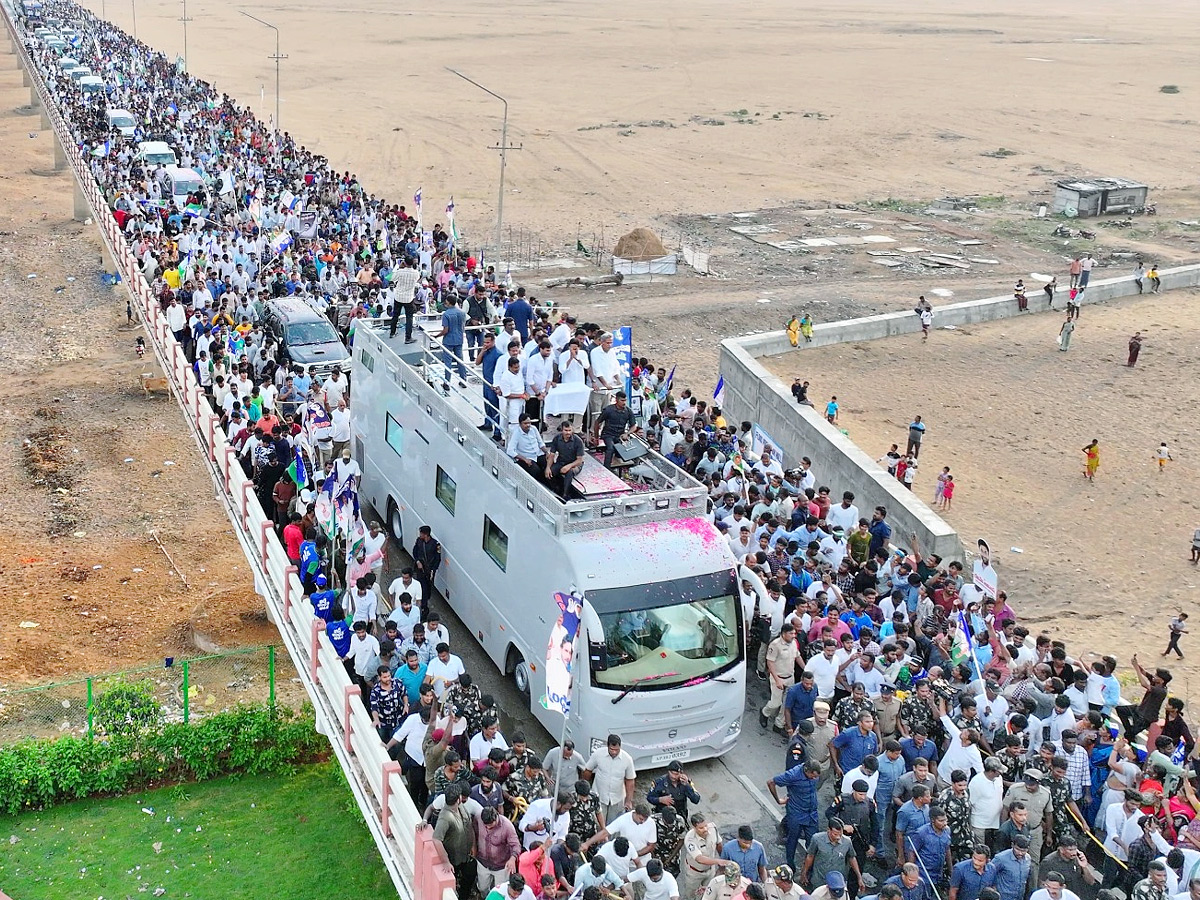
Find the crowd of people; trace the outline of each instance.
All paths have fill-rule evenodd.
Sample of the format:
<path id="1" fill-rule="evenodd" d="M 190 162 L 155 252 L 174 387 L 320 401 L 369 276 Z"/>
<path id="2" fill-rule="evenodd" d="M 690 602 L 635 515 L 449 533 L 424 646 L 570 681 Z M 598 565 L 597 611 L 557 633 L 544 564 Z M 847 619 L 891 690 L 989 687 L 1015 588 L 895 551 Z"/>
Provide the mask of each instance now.
<path id="1" fill-rule="evenodd" d="M 413 212 L 367 193 L 358 182 L 145 46 L 71 3 L 49 0 L 45 18 L 72 23 L 81 39 L 72 51 L 106 80 L 107 94 L 86 97 L 38 41 L 28 42 L 171 324 L 300 572 L 309 597 L 408 787 L 455 869 L 460 897 L 661 900 L 837 900 L 874 894 L 888 900 L 1093 900 L 1121 890 L 1139 900 L 1200 899 L 1200 829 L 1192 737 L 1168 670 L 1130 663 L 1143 697 L 1136 704 L 1122 701 L 1118 660 L 1072 648 L 1023 626 L 1004 592 L 980 591 L 961 566 L 895 536 L 883 506 L 861 515 L 853 494 L 821 483 L 808 457 L 786 468 L 775 450 L 754 440 L 752 423 L 727 424 L 718 406 L 673 386 L 673 371 L 635 358 L 627 392 L 611 334 L 513 289 L 457 245 L 453 222 L 424 231 L 418 194 Z M 522 733 L 503 734 L 496 700 L 451 651 L 451 636 L 430 601 L 442 550 L 424 527 L 403 564 L 390 565 L 386 534 L 374 523 L 347 559 L 336 555 L 317 515 L 315 491 L 360 477 L 351 449 L 348 384 L 344 375 L 290 366 L 260 322 L 265 304 L 286 295 L 326 312 L 348 339 L 358 318 L 385 318 L 410 340 L 414 311 L 440 311 L 447 382 L 468 365 L 480 372 L 491 430 L 518 464 L 565 496 L 586 449 L 569 418 L 545 441 L 546 396 L 556 383 L 588 386 L 581 426 L 611 466 L 617 445 L 635 434 L 709 488 L 712 520 L 747 573 L 741 586 L 748 661 L 768 692 L 758 722 L 780 734 L 780 769 L 762 785 L 784 810 L 778 840 L 762 841 L 746 823 L 721 831 L 682 765 L 674 763 L 644 790 L 619 734 L 586 757 L 568 741 L 541 754 Z M 204 181 L 180 203 L 163 193 L 162 170 L 137 157 L 141 140 L 165 140 Z M 104 113 L 117 106 L 135 113 L 134 140 L 121 140 Z M 916 416 L 903 458 L 914 471 L 926 429 Z M 813 336 L 808 318 L 788 324 L 793 344 Z M 417 272 L 412 294 L 394 289 L 404 268 Z M 1172 627 L 1174 652 L 1187 625 L 1183 615 Z M 793 386 L 798 402 L 807 402 L 807 382 Z M 954 483 L 946 478 L 940 495 L 948 506 Z"/>

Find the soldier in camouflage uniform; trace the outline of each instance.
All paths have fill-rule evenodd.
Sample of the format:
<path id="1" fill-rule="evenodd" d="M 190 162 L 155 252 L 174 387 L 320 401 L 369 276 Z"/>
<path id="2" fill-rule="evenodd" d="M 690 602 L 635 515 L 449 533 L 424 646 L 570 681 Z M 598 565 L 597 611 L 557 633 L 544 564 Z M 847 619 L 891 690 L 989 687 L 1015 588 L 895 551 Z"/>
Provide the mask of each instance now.
<path id="1" fill-rule="evenodd" d="M 480 706 L 481 692 L 479 686 L 475 685 L 468 674 L 464 673 L 459 680 L 448 689 L 443 700 L 443 708 L 449 710 L 460 709 L 467 722 L 466 734 L 468 739 L 480 730 L 481 726 L 482 713 Z"/>
<path id="2" fill-rule="evenodd" d="M 518 732 L 511 737 L 511 745 L 507 758 L 515 773 L 522 770 L 530 760 L 535 759 L 533 751 L 529 749 L 524 733 Z M 540 764 L 541 757 L 536 757 L 539 761 L 538 769 L 543 768 Z"/>
<path id="3" fill-rule="evenodd" d="M 1068 766 L 1067 759 L 1055 755 L 1052 762 L 1052 772 L 1046 783 L 1051 793 L 1052 831 L 1055 847 L 1062 838 L 1067 836 L 1076 837 L 1078 833 L 1078 826 L 1072 812 L 1082 821 L 1082 816 L 1071 795 L 1070 783 L 1066 777 Z"/>
<path id="4" fill-rule="evenodd" d="M 901 730 L 905 737 L 911 737 L 916 727 L 923 727 L 928 735 L 937 742 L 937 736 L 941 734 L 939 715 L 933 704 L 933 693 L 928 681 L 922 680 L 916 683 L 913 693 L 902 702 L 898 718 Z"/>
<path id="5" fill-rule="evenodd" d="M 684 817 L 680 816 L 673 807 L 664 807 L 652 816 L 657 828 L 657 842 L 651 857 L 661 860 L 664 868 L 677 878 L 679 874 L 679 852 L 684 834 L 688 831 L 688 824 Z"/>
<path id="6" fill-rule="evenodd" d="M 519 798 L 525 801 L 526 806 L 539 799 L 549 796 L 548 783 L 540 761 L 530 755 L 526 760 L 524 767 L 512 773 L 504 783 L 504 792 L 506 800 L 513 804 Z"/>
<path id="7" fill-rule="evenodd" d="M 836 706 L 833 717 L 841 731 L 848 731 L 857 727 L 860 713 L 866 711 L 875 714 L 874 703 L 867 697 L 864 684 L 857 682 L 852 685 L 850 696 L 842 698 Z"/>
<path id="8" fill-rule="evenodd" d="M 972 697 L 967 696 L 960 698 L 960 711 L 952 717 L 953 723 L 962 731 L 972 729 L 979 735 L 981 745 L 990 752 L 992 748 L 986 741 L 986 733 L 982 719 L 978 716 L 976 700 Z"/>
<path id="9" fill-rule="evenodd" d="M 1010 734 L 1005 739 L 1004 748 L 1000 750 L 995 758 L 1002 764 L 1001 775 L 1006 788 L 1022 781 L 1026 765 L 1026 758 L 1021 738 L 1017 735 Z"/>
<path id="10" fill-rule="evenodd" d="M 951 835 L 951 853 L 954 864 L 970 857 L 974 843 L 971 825 L 971 804 L 967 789 L 968 781 L 967 773 L 956 769 L 951 775 L 951 786 L 943 790 L 937 804 L 945 811 Z"/>
<path id="11" fill-rule="evenodd" d="M 581 842 L 585 843 L 597 833 L 601 827 L 599 820 L 600 812 L 600 804 L 598 796 L 591 790 L 591 784 L 587 781 L 581 779 L 575 782 L 575 804 L 569 809 L 569 831 L 579 835 Z M 585 853 L 588 858 L 592 855 Z"/>

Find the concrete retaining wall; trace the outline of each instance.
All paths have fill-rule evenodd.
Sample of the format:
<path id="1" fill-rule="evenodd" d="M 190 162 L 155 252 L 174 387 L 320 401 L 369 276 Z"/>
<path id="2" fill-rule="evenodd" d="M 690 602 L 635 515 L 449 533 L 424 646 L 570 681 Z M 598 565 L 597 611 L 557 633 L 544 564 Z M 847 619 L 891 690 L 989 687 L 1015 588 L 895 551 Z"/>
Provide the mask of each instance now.
<path id="1" fill-rule="evenodd" d="M 876 505 L 886 506 L 896 545 L 909 547 L 911 533 L 916 532 L 923 548 L 948 560 L 965 558 L 958 534 L 915 494 L 907 490 L 814 408 L 796 405 L 789 386 L 759 363 L 758 358 L 793 351 L 784 330 L 724 340 L 721 345 L 720 370 L 725 386 L 724 414 L 730 422 L 749 420 L 757 422 L 778 442 L 789 466 L 804 455 L 812 460 L 818 483 L 831 486 L 835 502 L 843 490 L 853 490 L 860 513 L 868 517 Z M 815 325 L 812 343 L 802 344 L 798 352 L 849 341 L 864 341 L 920 332 L 920 320 L 912 310 Z M 1018 313 L 1016 301 L 1009 295 L 934 307 L 934 326 L 961 326 L 1013 317 Z M 1084 305 L 1137 294 L 1137 289 L 1129 273 L 1115 278 L 1091 280 L 1084 295 Z M 1200 264 L 1158 270 L 1164 291 L 1200 286 Z M 1050 308 L 1039 284 L 1027 291 L 1030 312 L 1044 312 Z M 1053 308 L 1065 309 L 1067 291 L 1060 290 Z"/>

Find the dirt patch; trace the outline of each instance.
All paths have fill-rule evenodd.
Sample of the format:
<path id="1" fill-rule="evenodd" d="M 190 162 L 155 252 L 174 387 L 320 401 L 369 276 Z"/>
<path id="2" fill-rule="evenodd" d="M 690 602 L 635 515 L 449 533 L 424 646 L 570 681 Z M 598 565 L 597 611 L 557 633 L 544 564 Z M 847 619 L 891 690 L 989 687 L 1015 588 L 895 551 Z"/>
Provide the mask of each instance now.
<path id="1" fill-rule="evenodd" d="M 139 373 L 158 368 L 134 353 L 134 341 L 143 331 L 125 326 L 125 292 L 102 285 L 102 246 L 93 228 L 73 221 L 70 178 L 44 179 L 28 173 L 30 168 L 49 167 L 53 152 L 49 133 L 29 134 L 28 121 L 0 116 L 0 152 L 6 160 L 0 230 L 0 378 L 8 388 L 0 414 L 0 479 L 5 485 L 5 540 L 0 552 L 0 573 L 9 599 L 0 615 L 0 685 L 107 672 L 197 653 L 196 632 L 223 649 L 278 642 L 278 633 L 266 620 L 246 562 L 223 509 L 217 504 L 203 458 L 174 403 L 147 400 L 136 387 Z M 9 80 L 0 90 L 0 108 L 17 106 L 23 90 Z"/>

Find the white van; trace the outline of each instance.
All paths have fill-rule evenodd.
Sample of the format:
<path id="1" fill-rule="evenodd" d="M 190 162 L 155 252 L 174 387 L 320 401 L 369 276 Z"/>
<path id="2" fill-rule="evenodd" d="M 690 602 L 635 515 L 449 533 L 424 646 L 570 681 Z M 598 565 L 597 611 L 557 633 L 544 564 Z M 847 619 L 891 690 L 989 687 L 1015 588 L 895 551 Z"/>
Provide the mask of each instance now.
<path id="1" fill-rule="evenodd" d="M 176 165 L 166 165 L 160 177 L 160 185 L 164 197 L 169 196 L 173 198 L 177 206 L 182 208 L 186 202 L 189 194 L 200 189 L 204 183 L 199 173 L 189 168 L 181 168 Z"/>
<path id="2" fill-rule="evenodd" d="M 126 110 L 120 109 L 107 109 L 106 114 L 107 120 L 110 127 L 120 132 L 123 137 L 130 138 L 134 136 L 137 124 L 136 120 L 131 113 Z"/>
<path id="3" fill-rule="evenodd" d="M 74 58 L 69 56 L 64 56 L 59 59 L 58 63 L 59 69 L 65 73 L 80 66 L 80 62 Z"/>
<path id="4" fill-rule="evenodd" d="M 94 74 L 90 68 L 84 65 L 76 67 L 67 73 L 71 79 L 78 83 L 86 76 L 90 76 Z"/>
<path id="5" fill-rule="evenodd" d="M 107 89 L 104 81 L 101 77 L 93 75 L 88 75 L 80 79 L 78 83 L 81 90 L 84 94 L 97 94 L 102 93 Z"/>
<path id="6" fill-rule="evenodd" d="M 178 166 L 178 160 L 174 152 L 167 143 L 160 141 L 139 142 L 138 147 L 137 158 L 149 170 L 156 169 L 159 165 L 166 166 Z"/>

